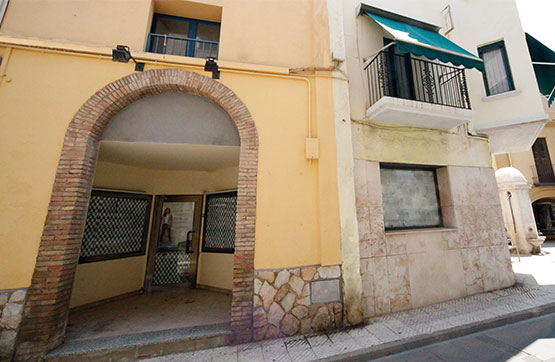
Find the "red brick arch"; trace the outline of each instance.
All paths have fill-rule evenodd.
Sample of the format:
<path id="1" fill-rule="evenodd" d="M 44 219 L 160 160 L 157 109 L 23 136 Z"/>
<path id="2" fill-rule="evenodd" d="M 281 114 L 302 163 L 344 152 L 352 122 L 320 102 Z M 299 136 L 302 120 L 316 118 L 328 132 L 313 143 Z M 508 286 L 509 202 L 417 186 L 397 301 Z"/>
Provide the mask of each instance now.
<path id="1" fill-rule="evenodd" d="M 207 77 L 189 71 L 173 69 L 161 69 L 132 74 L 109 84 L 97 92 L 78 110 L 68 127 L 57 169 L 34 272 L 17 338 L 16 360 L 36 360 L 63 341 L 73 283 L 76 269 L 101 135 L 111 118 L 129 104 L 142 98 L 167 92 L 191 93 L 207 98 L 224 110 L 236 124 L 240 137 L 240 153 L 238 187 L 236 241 L 233 277 L 231 327 L 236 341 L 250 340 L 252 333 L 252 310 L 257 171 L 258 139 L 254 122 L 246 106 L 229 88 Z"/>

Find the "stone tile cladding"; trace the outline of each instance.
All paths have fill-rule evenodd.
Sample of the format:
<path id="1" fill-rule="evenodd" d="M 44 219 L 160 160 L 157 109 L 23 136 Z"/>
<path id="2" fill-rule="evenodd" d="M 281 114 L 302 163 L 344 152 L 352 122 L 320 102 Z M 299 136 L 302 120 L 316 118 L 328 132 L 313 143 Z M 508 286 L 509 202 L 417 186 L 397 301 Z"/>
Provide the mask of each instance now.
<path id="1" fill-rule="evenodd" d="M 321 304 L 311 304 L 310 281 L 317 280 L 340 278 L 341 274 L 340 266 L 309 266 L 277 270 L 255 270 L 254 287 L 254 312 L 253 316 L 254 336 L 255 340 L 269 339 L 286 336 L 290 336 L 300 333 L 305 334 L 337 328 L 343 326 L 343 306 L 341 302 L 336 302 Z"/>
<path id="2" fill-rule="evenodd" d="M 94 94 L 77 112 L 71 121 L 66 132 L 57 169 L 34 272 L 24 308 L 22 320 L 16 343 L 16 360 L 39 360 L 49 351 L 63 342 L 70 300 L 99 146 L 99 140 L 105 127 L 112 117 L 129 104 L 142 98 L 167 92 L 181 92 L 199 95 L 211 101 L 223 109 L 234 122 L 239 132 L 241 144 L 239 165 L 237 215 L 231 315 L 231 326 L 235 342 L 249 341 L 252 337 L 254 247 L 255 233 L 258 147 L 258 137 L 253 118 L 243 102 L 226 86 L 203 75 L 179 69 L 158 69 L 132 74 L 109 84 Z"/>
<path id="3" fill-rule="evenodd" d="M 0 361 L 9 360 L 11 359 L 14 349 L 17 332 L 22 318 L 24 304 L 27 292 L 27 288 L 24 289 L 0 290 Z"/>
<path id="4" fill-rule="evenodd" d="M 409 233 L 386 233 L 384 227 L 379 162 L 355 160 L 355 192 L 360 243 L 363 314 L 366 318 L 424 306 L 448 300 L 507 287 L 514 285 L 514 276 L 507 247 L 503 221 L 493 168 L 463 167 L 450 166 L 439 168 L 437 174 L 443 223 L 448 228 L 429 232 L 415 230 Z"/>

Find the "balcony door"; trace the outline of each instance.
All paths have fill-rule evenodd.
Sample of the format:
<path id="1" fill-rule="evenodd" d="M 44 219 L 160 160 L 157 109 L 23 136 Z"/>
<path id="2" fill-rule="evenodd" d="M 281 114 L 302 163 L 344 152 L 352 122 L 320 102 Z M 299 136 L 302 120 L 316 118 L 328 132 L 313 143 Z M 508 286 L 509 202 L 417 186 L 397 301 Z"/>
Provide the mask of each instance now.
<path id="1" fill-rule="evenodd" d="M 550 157 L 545 138 L 538 138 L 532 147 L 538 178 L 539 183 L 555 183 L 555 177 Z"/>
<path id="2" fill-rule="evenodd" d="M 413 75 L 411 61 L 411 57 L 409 53 L 403 54 L 398 51 L 394 44 L 385 50 L 390 77 L 390 81 L 388 89 L 389 92 L 388 96 L 406 99 L 415 99 Z M 389 39 L 384 39 L 384 46 L 389 44 L 393 41 Z"/>

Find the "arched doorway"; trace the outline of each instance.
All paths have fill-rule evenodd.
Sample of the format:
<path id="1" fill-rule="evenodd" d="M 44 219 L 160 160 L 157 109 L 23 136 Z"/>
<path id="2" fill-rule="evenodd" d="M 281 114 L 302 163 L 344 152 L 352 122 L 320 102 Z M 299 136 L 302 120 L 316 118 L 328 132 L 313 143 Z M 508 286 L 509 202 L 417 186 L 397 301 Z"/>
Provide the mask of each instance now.
<path id="1" fill-rule="evenodd" d="M 555 198 L 543 198 L 533 202 L 532 205 L 536 222 L 537 228 L 545 237 L 546 235 L 546 240 L 555 240 Z"/>
<path id="2" fill-rule="evenodd" d="M 31 358 L 40 357 L 63 341 L 76 269 L 77 265 L 99 148 L 99 142 L 106 126 L 113 117 L 128 105 L 143 98 L 167 92 L 178 92 L 198 95 L 209 100 L 220 107 L 233 121 L 239 133 L 240 141 L 237 193 L 237 211 L 232 293 L 231 326 L 235 341 L 245 341 L 251 338 L 253 290 L 254 242 L 255 231 L 258 140 L 253 119 L 243 102 L 227 87 L 207 77 L 188 71 L 172 69 L 161 69 L 132 74 L 107 85 L 91 97 L 78 111 L 70 123 L 66 133 L 39 248 L 36 265 L 24 310 L 23 317 L 17 339 L 16 358 Z"/>

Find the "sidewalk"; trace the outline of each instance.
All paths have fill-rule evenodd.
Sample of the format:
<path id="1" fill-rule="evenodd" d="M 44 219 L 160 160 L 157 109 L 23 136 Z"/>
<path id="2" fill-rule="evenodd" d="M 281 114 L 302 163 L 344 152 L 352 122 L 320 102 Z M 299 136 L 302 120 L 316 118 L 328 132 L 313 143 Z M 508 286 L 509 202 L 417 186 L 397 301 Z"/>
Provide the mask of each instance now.
<path id="1" fill-rule="evenodd" d="M 368 325 L 347 330 L 311 336 L 299 336 L 191 352 L 149 359 L 150 362 L 191 361 L 307 361 L 321 360 L 332 361 L 359 360 L 363 355 L 365 360 L 403 351 L 486 329 L 495 327 L 555 311 L 555 243 L 548 243 L 542 249 L 551 253 L 545 256 L 522 256 L 520 263 L 515 255 L 512 259 L 516 282 L 515 286 L 507 289 L 481 294 L 417 309 L 395 313 L 371 319 Z"/>

